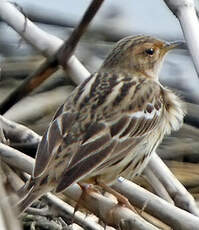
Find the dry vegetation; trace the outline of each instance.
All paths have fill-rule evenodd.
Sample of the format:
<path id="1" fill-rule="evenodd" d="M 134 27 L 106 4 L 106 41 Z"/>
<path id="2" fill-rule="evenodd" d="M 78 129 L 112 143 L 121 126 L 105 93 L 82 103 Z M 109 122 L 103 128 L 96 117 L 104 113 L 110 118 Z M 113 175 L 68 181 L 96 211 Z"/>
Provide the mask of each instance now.
<path id="1" fill-rule="evenodd" d="M 198 207 L 199 193 L 199 120 L 198 116 L 199 108 L 198 104 L 190 103 L 189 94 L 184 95 L 188 110 L 186 121 L 181 130 L 164 139 L 162 144 L 145 170 L 142 176 L 134 179 L 133 183 L 126 180 L 118 181 L 112 188 L 124 194 L 134 206 L 138 212 L 133 212 L 127 208 L 117 205 L 117 201 L 109 194 L 103 194 L 92 191 L 82 199 L 81 210 L 76 213 L 73 218 L 73 206 L 82 194 L 81 188 L 75 184 L 68 189 L 59 198 L 49 193 L 39 201 L 35 202 L 20 219 L 26 229 L 104 229 L 105 225 L 113 226 L 106 228 L 133 229 L 143 230 L 150 229 L 154 230 L 159 229 L 199 229 L 199 211 Z M 58 106 L 62 104 L 75 86 L 87 77 L 89 73 L 76 57 L 72 56 L 78 42 L 86 28 L 85 22 L 76 29 L 78 36 L 74 37 L 75 32 L 65 44 L 58 38 L 44 33 L 27 19 L 10 3 L 3 1 L 0 7 L 0 17 L 10 25 L 30 44 L 38 51 L 37 55 L 31 56 L 6 58 L 1 61 L 1 79 L 0 90 L 1 100 L 0 109 L 2 116 L 0 116 L 0 135 L 1 139 L 0 148 L 1 163 L 0 178 L 0 192 L 2 200 L 0 202 L 0 229 L 21 229 L 16 216 L 16 210 L 11 208 L 17 199 L 17 193 L 32 172 L 37 145 L 40 141 L 42 135 Z M 116 36 L 102 28 L 99 30 L 89 31 L 79 49 L 77 55 L 82 58 L 85 66 L 95 70 L 95 65 L 104 59 L 98 55 L 99 48 L 104 55 L 110 49 L 112 42 L 122 35 L 115 32 Z M 43 83 L 39 80 L 33 85 L 27 81 L 23 82 L 28 77 L 50 78 Z M 10 93 L 23 83 L 21 94 L 15 94 L 14 100 L 9 97 Z M 38 43 L 35 34 L 40 34 L 44 44 Z M 34 86 L 34 92 L 26 91 L 28 86 Z M 10 11 L 14 15 L 14 19 L 8 17 Z M 71 43 L 75 46 L 70 49 L 66 49 Z M 95 42 L 90 43 L 90 37 L 94 37 Z M 178 86 L 172 85 L 174 89 L 178 90 Z M 90 19 L 87 18 L 87 23 L 93 18 L 89 15 Z M 92 43 L 98 44 L 94 49 Z M 22 29 L 25 24 L 27 29 Z M 62 45 L 63 49 L 57 49 Z M 85 213 L 90 214 L 85 217 Z M 92 11 L 94 16 L 96 12 Z"/>

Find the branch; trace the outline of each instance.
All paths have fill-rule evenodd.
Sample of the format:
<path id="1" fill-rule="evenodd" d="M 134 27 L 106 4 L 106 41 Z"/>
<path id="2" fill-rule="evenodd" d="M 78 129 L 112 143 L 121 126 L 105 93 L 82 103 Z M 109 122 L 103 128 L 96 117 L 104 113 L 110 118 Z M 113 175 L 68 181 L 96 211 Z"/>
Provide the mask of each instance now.
<path id="1" fill-rule="evenodd" d="M 144 207 L 147 212 L 154 216 L 158 218 L 175 229 L 190 229 L 194 230 L 198 229 L 192 226 L 199 226 L 199 218 L 179 208 L 178 208 L 155 195 L 127 180 L 123 180 L 123 182 L 116 182 L 113 187 L 115 189 L 126 196 L 132 204 L 142 209 Z M 137 219 L 136 214 L 131 212 L 129 209 L 121 207 L 116 209 L 116 203 L 100 194 L 94 192 L 87 193 L 82 202 L 85 207 L 106 222 L 114 226 L 122 221 L 122 219 L 128 220 L 128 219 L 132 218 L 132 220 Z M 30 174 L 33 170 L 34 160 L 31 158 L 19 152 L 14 151 L 12 160 L 8 161 L 8 156 L 10 156 L 10 148 L 2 144 L 0 146 L 0 154 L 1 158 L 10 164 L 10 165 L 15 166 L 17 161 L 23 161 L 24 163 L 20 165 L 20 170 L 25 171 Z M 64 194 L 74 200 L 77 201 L 81 195 L 82 191 L 79 185 L 75 184 L 65 190 Z M 5 155 L 2 155 L 2 148 L 4 151 Z M 8 153 L 6 155 L 6 148 L 8 149 Z M 137 223 L 140 223 L 140 218 Z M 146 229 L 151 229 L 149 228 L 146 227 Z M 115 220 L 115 215 L 117 217 Z M 19 168 L 18 163 L 17 166 Z"/>
<path id="2" fill-rule="evenodd" d="M 77 28 L 74 30 L 69 38 L 56 52 L 54 56 L 50 57 L 32 74 L 13 92 L 1 103 L 0 107 L 1 113 L 5 113 L 9 108 L 29 93 L 39 85 L 58 69 L 58 60 L 65 67 L 75 48 L 78 42 L 88 26 L 88 25 L 95 15 L 97 11 L 103 2 L 103 0 L 93 0 Z M 25 20 L 23 26 L 25 27 L 16 27 L 16 32 L 23 28 L 22 32 L 22 36 L 28 40 L 32 40 L 29 34 L 26 38 L 23 33 L 25 28 L 25 32 L 29 24 L 30 20 L 23 19 Z M 3 18 L 6 22 L 5 12 L 3 12 L 2 5 L 5 7 L 5 4 L 7 4 L 6 6 L 10 7 L 7 2 L 4 1 L 1 5 L 0 12 L 3 16 Z M 72 63 L 77 63 L 77 61 L 73 56 Z M 8 20 L 9 23 L 13 25 L 13 20 Z M 35 29 L 36 27 L 31 23 L 30 25 Z M 19 18 L 21 19 L 22 15 L 20 13 Z M 42 38 L 46 34 L 42 34 Z M 69 62 L 69 66 L 70 64 L 72 62 Z M 38 35 L 37 38 L 39 41 Z M 22 22 L 22 20 L 19 21 Z M 38 31 L 41 32 L 41 30 Z"/>
<path id="3" fill-rule="evenodd" d="M 121 183 L 121 181 L 114 184 L 113 187 L 116 190 L 127 197 L 132 204 L 135 205 L 140 208 L 144 207 L 144 210 L 157 218 L 161 220 L 168 225 L 172 227 L 172 229 L 190 230 L 197 230 L 199 225 L 199 218 L 179 208 L 178 208 L 146 190 L 139 186 L 129 181 L 124 179 Z"/>
<path id="4" fill-rule="evenodd" d="M 15 7 L 10 3 L 5 0 L 2 0 L 0 6 L 0 16 L 2 19 L 4 21 L 9 25 L 25 40 L 41 53 L 46 57 L 50 57 L 54 55 L 57 51 L 63 44 L 63 41 L 57 37 L 46 32 L 42 30 L 33 23 L 27 18 Z M 67 68 L 72 77 L 74 74 L 74 78 L 73 80 L 78 84 L 80 83 L 79 76 L 81 76 L 81 82 L 83 80 L 82 79 L 86 79 L 90 74 L 87 70 L 79 61 L 75 56 L 73 56 L 69 59 Z M 24 25 L 26 25 L 25 30 L 24 29 Z"/>
<path id="5" fill-rule="evenodd" d="M 185 188 L 175 177 L 171 172 L 169 169 L 157 155 L 158 154 L 153 154 L 150 161 L 149 162 L 147 167 L 149 167 L 158 178 L 160 181 L 162 183 L 177 206 L 182 208 L 197 216 L 199 216 L 199 210 L 197 206 L 193 197 L 192 196 Z"/>
<path id="6" fill-rule="evenodd" d="M 111 199 L 107 198 L 102 195 L 95 192 L 91 192 L 85 195 L 82 201 L 83 206 L 95 214 L 106 223 L 113 226 L 118 226 L 122 220 L 129 220 L 129 219 L 133 220 L 134 226 L 137 230 L 159 230 L 151 224 L 147 222 L 141 217 L 125 207 L 118 206 L 116 201 L 112 201 Z M 13 154 L 12 152 L 11 154 L 12 148 L 0 143 L 0 157 L 8 164 L 28 173 L 28 174 L 32 174 L 32 172 L 34 165 L 34 159 L 18 151 L 13 149 Z M 75 201 L 79 201 L 82 193 L 82 190 L 80 186 L 75 184 L 66 189 L 64 193 L 67 197 L 69 197 Z M 132 229 L 132 221 L 129 222 L 130 226 L 129 229 Z M 59 199 L 52 195 L 49 196 L 53 198 L 55 200 Z M 60 200 L 58 203 L 62 203 Z M 64 206 L 61 207 L 64 209 Z"/>
<path id="7" fill-rule="evenodd" d="M 198 42 L 199 34 L 199 24 L 195 9 L 194 0 L 163 0 L 178 19 L 181 25 L 181 27 L 183 31 L 186 42 L 187 40 L 188 45 L 195 67 L 199 77 L 199 40 Z"/>
<path id="8" fill-rule="evenodd" d="M 28 173 L 30 175 L 32 175 L 33 167 L 34 163 L 34 159 L 26 155 L 19 151 L 8 146 L 4 144 L 0 143 L 0 156 L 3 161 L 14 167 L 24 171 Z"/>
<path id="9" fill-rule="evenodd" d="M 168 193 L 166 188 L 165 188 L 157 177 L 149 167 L 146 167 L 144 170 L 143 174 L 144 174 L 146 179 L 148 182 L 152 187 L 157 195 L 167 201 L 172 204 L 174 203 L 172 199 L 169 195 L 169 193 Z"/>
<path id="10" fill-rule="evenodd" d="M 24 126 L 12 121 L 8 120 L 2 116 L 0 114 L 0 125 L 5 133 L 7 138 L 13 142 L 27 143 L 32 144 L 38 144 L 41 140 L 41 136 Z"/>
<path id="11" fill-rule="evenodd" d="M 83 17 L 80 22 L 78 26 L 74 29 L 72 33 L 66 42 L 65 42 L 57 53 L 57 58 L 60 64 L 65 68 L 69 59 L 73 53 L 80 39 L 86 30 L 89 24 L 92 20 L 96 14 L 100 7 L 104 1 L 105 0 L 93 0 L 89 6 Z"/>
<path id="12" fill-rule="evenodd" d="M 67 220 L 69 214 L 71 218 L 72 217 L 75 209 L 68 204 L 54 195 L 50 193 L 48 193 L 41 198 L 46 201 L 47 204 L 50 204 L 50 210 L 52 205 L 52 208 L 58 210 L 58 215 L 62 216 L 60 217 L 65 217 Z M 78 212 L 75 213 L 75 223 L 85 228 L 87 228 L 93 230 L 103 230 L 103 227 L 93 221 L 90 221 L 87 217 L 86 219 L 86 215 L 78 211 Z"/>
<path id="13" fill-rule="evenodd" d="M 92 212 L 96 214 L 97 212 L 98 217 L 102 220 L 107 224 L 112 226 L 117 227 L 120 225 L 121 229 L 125 230 L 129 229 L 144 230 L 157 230 L 159 229 L 147 222 L 139 216 L 128 209 L 124 207 L 119 206 L 114 202 L 107 198 L 99 194 L 95 193 L 92 193 L 84 199 L 83 202 L 84 207 L 86 207 Z M 54 205 L 52 206 L 57 206 L 59 210 L 62 210 L 64 214 L 65 213 L 69 211 L 67 207 L 69 205 L 50 193 L 49 193 L 43 197 L 49 204 L 49 202 Z M 79 199 L 79 197 L 75 197 L 76 194 L 74 194 L 74 188 L 72 192 L 73 193 L 72 198 L 74 200 Z M 82 219 L 80 215 L 78 219 L 80 223 L 76 222 L 81 225 Z M 123 223 L 125 219 L 126 223 L 129 219 L 130 221 L 126 225 L 126 227 Z M 81 188 L 79 187 L 80 192 L 79 190 L 81 196 Z M 66 189 L 66 193 L 68 197 L 68 193 Z M 71 209 L 71 211 L 71 216 L 73 213 Z"/>
<path id="14" fill-rule="evenodd" d="M 21 230 L 22 228 L 21 229 L 18 219 L 17 221 L 15 210 L 14 211 L 11 207 L 11 203 L 10 200 L 12 199 L 8 199 L 7 195 L 3 182 L 3 177 L 6 175 L 1 175 L 4 173 L 0 165 L 0 194 L 1 198 L 0 203 L 0 217 L 1 215 L 0 224 L 0 229 L 5 230 L 12 230 L 13 228 L 17 230 Z"/>

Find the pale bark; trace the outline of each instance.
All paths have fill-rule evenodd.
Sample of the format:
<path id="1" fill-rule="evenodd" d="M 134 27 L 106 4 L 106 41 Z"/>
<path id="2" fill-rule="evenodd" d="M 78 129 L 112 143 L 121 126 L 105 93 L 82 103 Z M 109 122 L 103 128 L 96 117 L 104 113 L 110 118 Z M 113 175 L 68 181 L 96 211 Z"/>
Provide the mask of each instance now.
<path id="1" fill-rule="evenodd" d="M 122 182 L 116 182 L 113 187 L 115 189 L 125 195 L 129 200 L 132 204 L 142 209 L 142 208 L 149 213 L 175 229 L 198 229 L 193 226 L 199 226 L 199 218 L 179 208 L 178 208 L 146 190 L 135 184 L 127 180 L 123 179 Z M 90 192 L 85 195 L 83 202 L 84 206 L 109 224 L 116 226 L 124 219 L 129 220 L 127 219 L 135 220 L 135 217 L 139 227 L 141 219 L 134 213 L 130 210 L 123 207 L 117 206 L 116 202 L 95 192 Z M 32 172 L 35 160 L 19 152 L 13 151 L 13 158 L 9 162 L 8 158 L 10 157 L 10 147 L 2 144 L 0 146 L 0 153 L 3 160 L 13 166 L 17 167 L 21 170 L 25 171 L 30 174 Z M 81 195 L 82 191 L 78 184 L 74 184 L 65 190 L 64 194 L 74 200 L 77 201 Z M 23 164 L 19 164 L 14 162 L 24 162 Z M 115 210 L 116 206 L 119 208 Z M 115 216 L 117 216 L 116 221 Z"/>
<path id="2" fill-rule="evenodd" d="M 6 1 L 2 1 L 0 5 L 0 14 L 4 21 L 8 23 L 14 29 L 27 41 L 46 56 L 52 56 L 63 43 L 64 42 L 54 36 L 48 34 L 42 31 L 26 18 L 12 5 Z M 185 34 L 191 53 L 192 53 L 196 68 L 199 68 L 199 61 L 198 57 L 199 46 L 197 42 L 198 35 L 198 23 L 195 16 L 195 12 L 191 1 L 164 1 L 169 4 L 174 13 L 178 16 Z M 183 207 L 198 216 L 198 210 L 194 201 L 190 194 L 182 187 L 178 181 L 171 176 L 170 172 L 165 168 L 163 163 L 160 163 L 162 167 L 158 167 L 159 161 L 156 157 L 152 158 L 150 163 L 156 171 L 159 181 L 164 185 L 166 190 L 175 201 L 176 204 L 181 205 L 182 200 Z M 199 226 L 198 218 L 166 202 L 159 198 L 161 200 L 156 200 L 156 196 L 153 204 L 154 211 L 161 213 L 161 210 L 166 210 L 165 219 L 161 217 L 176 229 L 196 229 L 196 226 Z M 88 77 L 89 73 L 74 56 L 69 59 L 68 65 L 69 71 L 74 81 L 78 84 Z M 124 183 L 116 184 L 115 188 L 118 190 L 125 190 L 125 188 L 128 192 L 131 187 L 125 187 Z M 5 147 L 2 143 L 0 146 L 0 152 L 6 153 Z M 26 163 L 17 165 L 22 169 L 25 164 L 31 164 L 27 160 Z M 138 195 L 142 195 L 142 199 L 147 193 L 142 193 L 140 189 Z M 190 3 L 184 5 L 176 4 L 179 2 L 185 2 Z M 161 207 L 155 208 L 158 202 L 163 205 Z M 173 7 L 171 7 L 171 3 L 176 3 Z M 8 161 L 8 157 L 3 156 Z M 137 196 L 134 200 L 139 200 Z M 149 205 L 147 203 L 146 211 Z M 168 182 L 172 180 L 172 184 Z M 140 205 L 144 205 L 142 201 Z M 97 212 L 101 212 L 100 208 Z M 13 161 L 9 162 L 12 165 Z M 30 172 L 30 169 L 25 169 Z M 186 201 L 188 205 L 185 206 Z M 127 218 L 128 214 L 124 217 Z M 173 178 L 170 180 L 167 178 Z M 70 189 L 74 187 L 72 185 Z M 192 25 L 189 24 L 191 21 Z M 190 26 L 189 30 L 187 28 Z M 176 199 L 176 194 L 178 195 Z"/>
<path id="3" fill-rule="evenodd" d="M 194 0 L 164 0 L 167 5 L 174 14 L 175 14 L 179 21 L 188 47 L 192 57 L 195 68 L 199 77 L 199 39 L 198 41 L 199 35 L 199 24 L 195 8 Z"/>
<path id="4" fill-rule="evenodd" d="M 199 210 L 195 201 L 191 194 L 187 191 L 185 187 L 181 184 L 171 172 L 169 169 L 159 157 L 155 154 L 153 154 L 151 159 L 147 167 L 149 167 L 154 173 L 158 178 L 166 189 L 170 196 L 173 200 L 175 203 L 175 205 L 188 211 L 193 214 L 197 216 L 199 216 Z"/>
<path id="5" fill-rule="evenodd" d="M 17 32 L 21 35 L 23 39 L 24 39 L 36 49 L 40 51 L 44 56 L 49 57 L 54 55 L 61 46 L 62 44 L 63 46 L 63 41 L 55 36 L 45 32 L 38 27 L 27 18 L 20 12 L 12 4 L 4 0 L 2 0 L 0 6 L 0 17 Z M 67 68 L 69 73 L 73 79 L 76 84 L 79 84 L 81 81 L 86 79 L 90 74 L 87 70 L 74 55 L 69 60 L 67 64 Z"/>
<path id="6" fill-rule="evenodd" d="M 162 221 L 167 224 L 171 227 L 176 230 L 186 230 L 197 230 L 199 225 L 199 218 L 169 203 L 157 196 L 153 194 L 139 186 L 127 180 L 123 180 L 121 183 L 121 181 L 114 184 L 113 188 L 127 197 L 132 204 L 137 206 L 141 208 L 144 207 L 144 210 Z"/>
<path id="7" fill-rule="evenodd" d="M 39 143 L 41 140 L 41 136 L 40 136 L 36 133 L 30 129 L 13 121 L 11 121 L 0 115 L 0 124 L 8 139 L 13 139 L 17 142 L 26 143 L 32 143 L 30 144 Z"/>

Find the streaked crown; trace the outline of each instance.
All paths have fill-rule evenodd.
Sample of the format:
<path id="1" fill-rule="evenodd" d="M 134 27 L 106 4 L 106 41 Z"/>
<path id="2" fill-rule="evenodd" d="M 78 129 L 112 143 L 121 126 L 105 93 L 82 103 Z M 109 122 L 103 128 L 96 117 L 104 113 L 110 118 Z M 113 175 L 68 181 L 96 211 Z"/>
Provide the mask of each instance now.
<path id="1" fill-rule="evenodd" d="M 106 71 L 113 70 L 131 73 L 133 74 L 138 73 L 144 74 L 148 77 L 152 78 L 157 79 L 158 72 L 160 68 L 163 61 L 163 58 L 168 51 L 173 48 L 177 46 L 172 43 L 168 43 L 154 38 L 149 36 L 144 36 L 138 35 L 140 36 L 130 36 L 123 39 L 119 41 L 105 60 L 101 68 L 102 70 L 105 69 Z"/>

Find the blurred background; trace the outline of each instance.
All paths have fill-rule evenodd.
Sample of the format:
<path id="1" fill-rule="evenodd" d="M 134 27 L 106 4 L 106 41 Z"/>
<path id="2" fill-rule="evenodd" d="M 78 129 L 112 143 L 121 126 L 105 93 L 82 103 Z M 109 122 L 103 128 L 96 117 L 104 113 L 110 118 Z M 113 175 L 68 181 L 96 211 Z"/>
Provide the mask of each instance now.
<path id="1" fill-rule="evenodd" d="M 183 35 L 178 21 L 165 4 L 164 1 L 156 0 L 144 0 L 136 1 L 128 0 L 118 1 L 106 0 L 96 17 L 94 19 L 88 31 L 82 39 L 77 49 L 76 54 L 80 61 L 87 67 L 90 72 L 96 71 L 115 42 L 124 37 L 129 35 L 142 34 L 148 34 L 168 41 L 183 40 Z M 0 80 L 2 88 L 0 94 L 2 99 L 6 97 L 12 88 L 16 87 L 28 74 L 36 68 L 42 59 L 42 56 L 23 41 L 14 30 L 4 23 L 0 21 L 0 57 L 1 71 Z M 65 41 L 75 26 L 76 26 L 91 0 L 78 1 L 60 0 L 55 2 L 46 0 L 38 1 L 18 0 L 14 3 L 20 11 L 44 30 L 59 37 Z M 190 102 L 199 103 L 199 95 L 198 86 L 199 82 L 190 57 L 188 51 L 182 49 L 173 51 L 167 56 L 163 67 L 160 76 L 162 83 L 172 88 L 176 88 L 185 99 Z M 52 83 L 46 82 L 47 86 L 40 90 L 40 93 L 59 86 L 68 85 L 67 78 L 60 72 L 60 76 L 55 78 Z M 25 118 L 22 119 L 21 114 L 13 116 L 13 112 L 8 112 L 7 117 L 17 121 L 26 122 Z M 42 133 L 43 129 L 39 130 L 36 126 L 36 130 Z M 37 126 L 43 126 L 41 121 Z M 61 99 L 60 103 L 64 102 Z M 20 117 L 19 121 L 17 116 Z"/>
<path id="2" fill-rule="evenodd" d="M 182 32 L 178 21 L 165 4 L 163 0 L 124 0 L 120 1 L 106 0 L 97 14 L 88 30 L 83 37 L 75 53 L 77 57 L 86 67 L 91 72 L 97 71 L 106 56 L 117 40 L 129 35 L 145 34 L 169 41 L 184 40 Z M 188 114 L 185 119 L 186 122 L 181 130 L 164 139 L 163 144 L 158 148 L 158 153 L 165 161 L 175 175 L 186 187 L 194 196 L 199 201 L 199 132 L 199 121 L 198 117 L 199 111 L 199 81 L 190 56 L 188 51 L 184 49 L 179 49 L 171 52 L 167 56 L 160 74 L 160 79 L 162 84 L 175 90 L 186 102 L 188 109 Z M 5 115 L 6 118 L 23 124 L 29 127 L 41 135 L 43 134 L 59 105 L 61 105 L 76 85 L 70 79 L 66 72 L 61 69 L 54 74 L 29 96 L 22 100 L 9 110 Z M 43 56 L 24 41 L 15 31 L 2 21 L 0 22 L 0 102 L 8 96 L 10 92 L 14 89 L 46 59 Z M 22 13 L 39 26 L 43 30 L 60 38 L 66 40 L 73 29 L 78 23 L 91 0 L 77 1 L 61 0 L 53 1 L 45 0 L 39 1 L 19 0 L 15 0 L 15 5 Z M 151 186 L 147 185 L 145 181 L 139 178 L 136 182 L 143 185 L 154 192 Z"/>
<path id="3" fill-rule="evenodd" d="M 75 53 L 77 57 L 88 69 L 91 73 L 97 71 L 104 59 L 115 43 L 115 42 L 124 37 L 129 35 L 146 34 L 168 41 L 184 40 L 179 22 L 166 6 L 163 0 L 144 0 L 136 1 L 128 0 L 118 1 L 106 0 L 91 24 L 88 30 L 81 40 Z M 49 123 L 58 106 L 62 104 L 76 85 L 71 81 L 66 72 L 61 69 L 54 74 L 30 95 L 18 103 L 5 114 L 6 118 L 22 123 L 42 135 Z M 16 88 L 30 73 L 35 70 L 44 59 L 42 55 L 28 44 L 10 27 L 5 23 L 0 20 L 0 101 L 6 98 L 12 90 Z M 47 0 L 38 1 L 20 0 L 16 0 L 14 4 L 22 13 L 39 26 L 43 30 L 60 38 L 66 40 L 75 26 L 76 26 L 90 3 L 90 0 L 76 1 L 57 0 L 56 2 Z M 171 51 L 167 56 L 160 74 L 160 79 L 163 85 L 167 86 L 175 90 L 187 103 L 189 113 L 185 120 L 189 124 L 199 128 L 199 121 L 198 117 L 199 107 L 199 91 L 198 89 L 199 81 L 190 56 L 188 51 L 184 49 L 179 49 Z"/>

